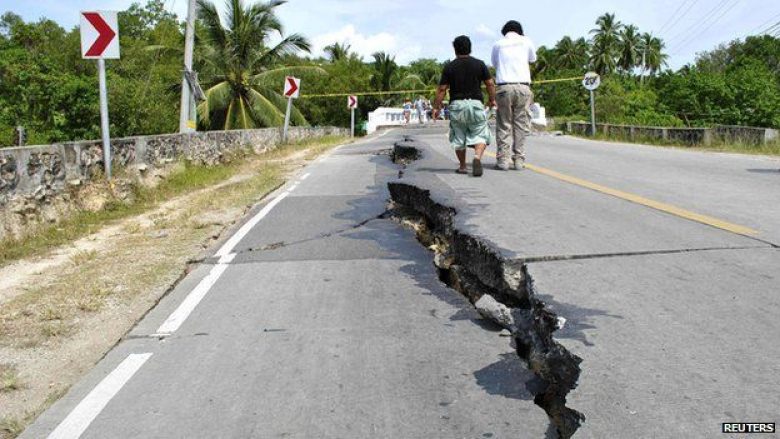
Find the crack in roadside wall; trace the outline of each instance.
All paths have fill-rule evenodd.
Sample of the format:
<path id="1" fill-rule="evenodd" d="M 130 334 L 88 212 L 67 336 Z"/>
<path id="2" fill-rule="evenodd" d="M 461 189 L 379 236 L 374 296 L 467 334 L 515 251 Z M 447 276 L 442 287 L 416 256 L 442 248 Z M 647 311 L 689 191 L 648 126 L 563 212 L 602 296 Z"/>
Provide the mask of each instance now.
<path id="1" fill-rule="evenodd" d="M 388 184 L 393 204 L 389 210 L 390 217 L 415 230 L 419 241 L 435 253 L 434 262 L 438 269 L 442 281 L 465 296 L 474 304 L 484 295 L 490 295 L 503 305 L 511 309 L 513 324 L 508 328 L 512 333 L 518 355 L 523 359 L 530 370 L 545 383 L 544 390 L 536 394 L 534 402 L 544 409 L 561 438 L 570 438 L 586 419 L 583 414 L 566 406 L 566 398 L 569 392 L 577 386 L 582 359 L 568 351 L 553 338 L 553 334 L 559 327 L 559 318 L 536 296 L 533 282 L 522 262 L 507 260 L 488 242 L 458 230 L 454 224 L 456 209 L 438 203 L 431 198 L 430 191 L 406 183 L 392 182 Z"/>

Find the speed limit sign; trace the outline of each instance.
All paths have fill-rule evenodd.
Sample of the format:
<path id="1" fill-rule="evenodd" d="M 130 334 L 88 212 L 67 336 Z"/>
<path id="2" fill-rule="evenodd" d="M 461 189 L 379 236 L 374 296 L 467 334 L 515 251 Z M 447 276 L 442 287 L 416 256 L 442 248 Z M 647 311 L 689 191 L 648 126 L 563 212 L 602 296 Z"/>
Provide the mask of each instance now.
<path id="1" fill-rule="evenodd" d="M 584 87 L 588 90 L 593 91 L 597 89 L 600 85 L 600 75 L 594 72 L 588 72 L 583 79 L 582 83 Z"/>

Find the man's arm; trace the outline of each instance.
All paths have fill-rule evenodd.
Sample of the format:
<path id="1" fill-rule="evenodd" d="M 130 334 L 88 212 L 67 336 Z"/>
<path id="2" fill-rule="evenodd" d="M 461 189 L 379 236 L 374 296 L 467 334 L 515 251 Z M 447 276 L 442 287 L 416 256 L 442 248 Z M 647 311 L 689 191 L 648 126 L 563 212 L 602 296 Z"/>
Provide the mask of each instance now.
<path id="1" fill-rule="evenodd" d="M 488 106 L 495 108 L 497 107 L 496 98 L 496 87 L 493 79 L 489 79 L 484 81 L 488 94 L 489 98 L 489 102 Z"/>
<path id="2" fill-rule="evenodd" d="M 437 89 L 436 95 L 433 106 L 434 112 L 434 119 L 438 118 L 438 113 L 441 109 L 444 98 L 450 86 L 446 85 L 439 85 Z"/>

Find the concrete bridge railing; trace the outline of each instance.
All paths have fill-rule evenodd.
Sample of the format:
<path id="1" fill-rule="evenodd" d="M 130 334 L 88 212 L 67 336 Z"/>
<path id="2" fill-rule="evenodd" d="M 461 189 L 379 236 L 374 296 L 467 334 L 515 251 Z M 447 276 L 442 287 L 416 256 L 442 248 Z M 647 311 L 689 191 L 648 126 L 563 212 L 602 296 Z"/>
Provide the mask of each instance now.
<path id="1" fill-rule="evenodd" d="M 605 136 L 633 140 L 655 140 L 664 142 L 677 143 L 694 146 L 696 145 L 709 146 L 716 142 L 738 142 L 756 145 L 764 145 L 779 139 L 778 130 L 766 128 L 735 126 L 717 126 L 709 128 L 693 128 L 659 127 L 609 124 L 596 124 L 597 133 Z M 590 135 L 592 130 L 589 122 L 566 122 L 566 132 L 581 135 Z"/>

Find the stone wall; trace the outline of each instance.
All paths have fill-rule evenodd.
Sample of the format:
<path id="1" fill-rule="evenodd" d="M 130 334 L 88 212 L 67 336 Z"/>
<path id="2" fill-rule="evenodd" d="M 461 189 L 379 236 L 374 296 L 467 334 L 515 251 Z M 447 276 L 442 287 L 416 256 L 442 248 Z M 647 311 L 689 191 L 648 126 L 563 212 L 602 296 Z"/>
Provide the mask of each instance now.
<path id="1" fill-rule="evenodd" d="M 714 142 L 737 142 L 755 145 L 763 145 L 778 139 L 778 131 L 773 129 L 736 126 L 716 126 L 712 128 L 689 128 L 655 127 L 608 124 L 596 124 L 597 132 L 606 136 L 639 141 L 644 140 L 654 140 L 694 146 L 698 145 L 709 146 Z M 579 135 L 589 135 L 591 130 L 590 122 L 566 122 L 566 128 L 567 132 Z"/>
<path id="2" fill-rule="evenodd" d="M 82 187 L 91 182 L 100 183 L 104 167 L 101 141 L 95 140 L 26 147 L 0 148 L 0 239 L 23 234 L 25 228 L 43 222 L 53 222 L 75 207 L 71 200 L 73 189 Z M 232 151 L 251 149 L 258 154 L 274 148 L 281 143 L 281 130 L 277 128 L 267 129 L 222 131 L 119 138 L 111 140 L 112 162 L 113 169 L 126 171 L 131 175 L 144 174 L 180 159 L 206 165 L 217 164 Z M 291 127 L 288 134 L 289 141 L 328 135 L 348 135 L 348 129 L 328 127 L 314 128 Z"/>

